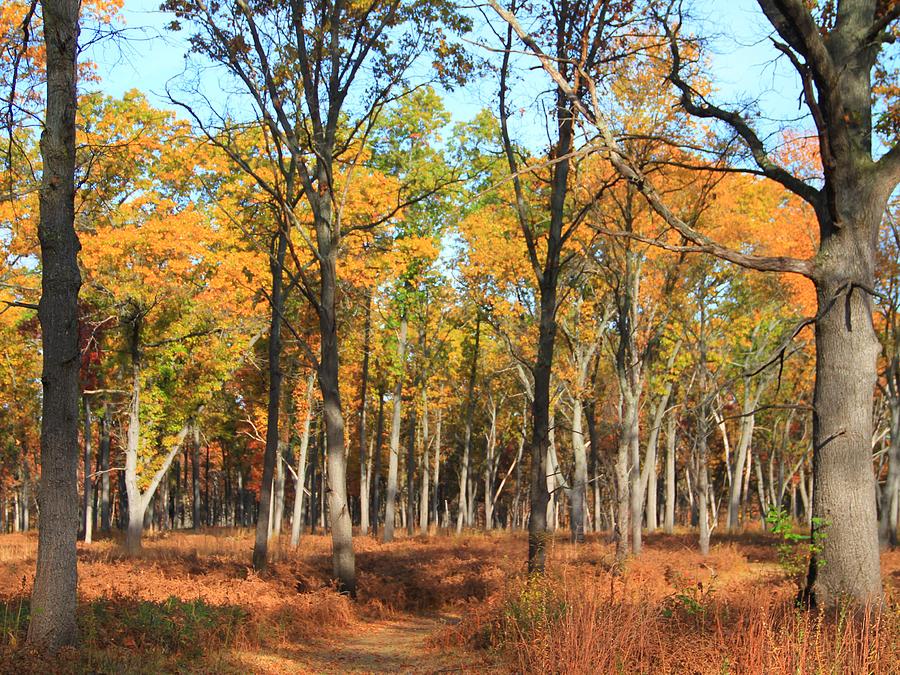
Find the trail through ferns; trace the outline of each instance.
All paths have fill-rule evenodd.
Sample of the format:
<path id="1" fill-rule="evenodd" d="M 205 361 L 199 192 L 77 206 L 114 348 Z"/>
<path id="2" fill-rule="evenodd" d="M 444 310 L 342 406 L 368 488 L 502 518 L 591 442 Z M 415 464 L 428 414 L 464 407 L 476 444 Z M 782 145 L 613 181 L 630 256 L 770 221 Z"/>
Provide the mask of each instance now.
<path id="1" fill-rule="evenodd" d="M 900 618 L 895 602 L 900 584 L 900 552 L 886 552 L 882 559 L 889 608 L 876 619 L 820 615 L 794 610 L 791 601 L 797 589 L 778 562 L 777 540 L 760 533 L 721 538 L 706 558 L 695 551 L 692 535 L 652 535 L 642 556 L 617 566 L 612 545 L 599 535 L 580 546 L 569 544 L 563 532 L 550 545 L 551 574 L 537 582 L 524 576 L 525 539 L 517 534 L 415 537 L 384 545 L 364 536 L 356 539 L 360 592 L 355 602 L 338 594 L 329 584 L 330 542 L 325 536 L 305 536 L 298 552 L 277 545 L 269 571 L 259 576 L 250 568 L 251 532 L 218 530 L 200 533 L 168 533 L 150 537 L 140 558 L 127 558 L 116 540 L 103 540 L 79 549 L 80 648 L 51 663 L 22 648 L 37 541 L 29 535 L 0 536 L 0 672 L 228 673 L 461 672 L 661 672 L 722 673 L 899 672 Z"/>

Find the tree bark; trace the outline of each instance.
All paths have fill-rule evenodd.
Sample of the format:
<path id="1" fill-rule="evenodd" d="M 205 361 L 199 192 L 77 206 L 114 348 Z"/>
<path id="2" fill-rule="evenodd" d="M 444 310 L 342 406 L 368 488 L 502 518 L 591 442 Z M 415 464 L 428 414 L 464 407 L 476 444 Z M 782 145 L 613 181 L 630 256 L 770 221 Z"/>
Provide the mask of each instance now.
<path id="1" fill-rule="evenodd" d="M 366 308 L 364 330 L 363 357 L 360 390 L 359 415 L 359 456 L 360 478 L 360 534 L 367 534 L 369 529 L 369 504 L 367 466 L 366 458 L 367 438 L 367 398 L 369 374 L 369 359 L 371 336 L 372 293 L 369 289 L 366 293 Z"/>
<path id="2" fill-rule="evenodd" d="M 431 509 L 430 492 L 430 476 L 428 450 L 430 441 L 429 434 L 428 398 L 427 393 L 427 389 L 423 386 L 422 399 L 423 406 L 422 419 L 422 474 L 421 478 L 419 527 L 420 533 L 427 534 L 429 525 L 429 514 Z"/>
<path id="3" fill-rule="evenodd" d="M 110 412 L 108 402 L 104 407 L 104 413 L 100 420 L 100 438 L 99 447 L 101 476 L 100 481 L 100 528 L 105 533 L 109 533 L 111 525 L 110 518 L 110 477 L 109 473 L 110 451 Z"/>
<path id="4" fill-rule="evenodd" d="M 191 476 L 192 482 L 192 529 L 198 530 L 202 524 L 200 504 L 201 497 L 200 474 L 200 431 L 196 420 L 192 430 L 191 454 L 192 452 L 192 472 Z"/>
<path id="5" fill-rule="evenodd" d="M 417 421 L 417 409 L 415 398 L 411 398 L 410 415 L 407 445 L 406 472 L 406 492 L 407 496 L 406 505 L 406 527 L 408 536 L 413 536 L 415 529 L 415 503 L 414 499 L 415 487 L 415 452 Z"/>
<path id="6" fill-rule="evenodd" d="M 595 411 L 595 400 L 591 398 L 584 407 L 585 419 L 588 430 L 590 446 L 590 472 L 592 483 L 593 502 L 594 512 L 594 530 L 599 532 L 601 529 L 600 514 L 602 510 L 602 505 L 600 484 L 599 437 L 597 431 Z"/>
<path id="7" fill-rule="evenodd" d="M 83 508 L 84 524 L 83 539 L 86 544 L 92 543 L 92 532 L 94 519 L 93 510 L 93 492 L 91 472 L 92 468 L 92 420 L 90 400 L 89 396 L 83 396 L 84 420 L 84 491 Z"/>
<path id="8" fill-rule="evenodd" d="M 393 541 L 396 515 L 396 504 L 398 487 L 399 457 L 402 414 L 402 398 L 406 361 L 408 323 L 406 310 L 402 309 L 397 348 L 398 369 L 393 394 L 390 444 L 385 511 L 385 519 L 383 531 L 383 542 L 387 543 Z"/>
<path id="9" fill-rule="evenodd" d="M 327 467 L 329 520 L 332 534 L 332 570 L 340 591 L 354 597 L 356 593 L 355 557 L 352 540 L 352 526 L 347 495 L 346 456 L 344 437 L 344 423 L 339 386 L 339 349 L 337 333 L 336 299 L 337 283 L 337 246 L 339 239 L 330 211 L 330 195 L 325 195 L 326 210 L 320 207 L 316 220 L 321 286 L 319 315 L 321 346 L 319 376 L 327 441 Z M 317 184 L 322 188 L 329 184 L 323 167 L 319 167 Z"/>
<path id="10" fill-rule="evenodd" d="M 382 466 L 382 453 L 383 437 L 384 415 L 384 391 L 379 388 L 378 395 L 378 411 L 376 423 L 376 435 L 374 453 L 374 462 L 372 492 L 372 509 L 371 513 L 372 535 L 377 537 L 380 514 L 381 480 Z"/>
<path id="11" fill-rule="evenodd" d="M 282 380 L 281 357 L 282 346 L 281 331 L 284 306 L 283 287 L 283 277 L 284 263 L 287 247 L 287 233 L 282 229 L 278 230 L 274 254 L 270 259 L 270 270 L 272 278 L 272 290 L 270 299 L 271 311 L 268 351 L 268 372 L 269 378 L 267 414 L 266 443 L 262 476 L 260 486 L 259 504 L 252 561 L 254 569 L 258 571 L 264 570 L 268 563 L 268 548 L 270 529 L 269 521 L 274 475 L 280 440 L 279 425 Z"/>
<path id="12" fill-rule="evenodd" d="M 878 600 L 882 593 L 874 474 L 871 461 L 872 404 L 877 375 L 876 361 L 881 347 L 873 330 L 871 298 L 864 290 L 847 285 L 848 281 L 870 288 L 874 286 L 874 236 L 883 211 L 866 189 L 860 189 L 851 198 L 863 208 L 872 208 L 868 223 L 850 223 L 829 233 L 822 241 L 818 258 L 822 277 L 816 284 L 819 310 L 816 325 L 816 378 L 813 407 L 814 452 L 813 535 L 821 544 L 821 552 L 810 563 L 807 597 L 813 603 L 825 606 L 836 605 L 848 598 L 862 604 Z"/>
<path id="13" fill-rule="evenodd" d="M 898 501 L 900 501 L 900 400 L 895 396 L 890 402 L 890 443 L 888 447 L 888 471 L 881 497 L 881 518 L 879 522 L 879 539 L 882 546 L 896 547 L 898 543 Z M 889 377 L 894 377 L 900 385 L 900 368 L 895 372 L 889 372 Z"/>
<path id="14" fill-rule="evenodd" d="M 431 505 L 432 519 L 436 529 L 439 524 L 439 507 L 438 490 L 440 482 L 440 461 L 442 437 L 442 409 L 438 408 L 437 419 L 435 435 L 433 468 L 433 487 L 431 495 Z"/>
<path id="15" fill-rule="evenodd" d="M 467 386 L 466 409 L 464 423 L 463 454 L 460 469 L 459 494 L 456 529 L 457 535 L 462 532 L 468 510 L 469 469 L 470 461 L 473 420 L 475 409 L 475 387 L 477 376 L 477 368 L 480 345 L 480 333 L 481 317 L 479 313 L 476 317 L 475 338 Z"/>
<path id="16" fill-rule="evenodd" d="M 313 389 L 315 384 L 315 374 L 310 374 L 307 384 L 306 399 L 307 411 L 300 443 L 300 450 L 295 475 L 295 492 L 292 516 L 291 547 L 295 548 L 299 545 L 303 522 L 303 508 L 307 459 L 311 426 L 314 413 Z"/>
<path id="17" fill-rule="evenodd" d="M 676 498 L 676 450 L 677 418 L 675 410 L 671 410 L 667 419 L 666 441 L 666 465 L 665 488 L 666 498 L 665 505 L 664 528 L 665 534 L 672 534 L 674 529 Z"/>
<path id="18" fill-rule="evenodd" d="M 39 496 L 40 519 L 36 573 L 31 599 L 31 616 L 27 638 L 32 646 L 49 651 L 76 643 L 76 572 L 78 428 L 80 352 L 78 342 L 78 297 L 81 281 L 77 260 L 80 245 L 74 228 L 76 71 L 79 28 L 78 18 L 80 3 L 76 0 L 41 0 L 46 55 L 47 105 L 40 147 L 44 165 L 39 196 L 40 214 L 38 233 L 40 243 L 42 292 L 38 310 L 42 339 L 41 474 Z"/>

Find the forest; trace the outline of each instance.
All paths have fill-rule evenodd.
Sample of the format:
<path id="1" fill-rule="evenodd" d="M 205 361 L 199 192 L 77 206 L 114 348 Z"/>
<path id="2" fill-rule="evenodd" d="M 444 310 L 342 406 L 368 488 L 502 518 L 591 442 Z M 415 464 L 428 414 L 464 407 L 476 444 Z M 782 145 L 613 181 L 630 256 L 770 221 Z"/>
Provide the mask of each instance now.
<path id="1" fill-rule="evenodd" d="M 3 0 L 0 17 L 0 672 L 215 673 L 473 672 L 479 673 L 900 673 L 900 39 L 899 0 L 266 0 Z M 174 55 L 178 72 L 160 74 Z"/>

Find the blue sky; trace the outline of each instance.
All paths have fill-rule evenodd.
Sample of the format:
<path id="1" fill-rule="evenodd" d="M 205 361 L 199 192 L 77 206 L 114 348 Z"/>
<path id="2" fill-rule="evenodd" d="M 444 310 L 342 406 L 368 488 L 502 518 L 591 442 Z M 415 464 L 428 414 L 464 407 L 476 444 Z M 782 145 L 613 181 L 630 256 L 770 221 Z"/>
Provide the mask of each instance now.
<path id="1" fill-rule="evenodd" d="M 714 36 L 711 43 L 713 81 L 717 90 L 716 100 L 728 102 L 758 98 L 764 111 L 773 117 L 785 119 L 799 115 L 797 77 L 783 59 L 774 61 L 777 54 L 768 41 L 769 28 L 755 0 L 695 0 L 692 9 L 695 19 L 693 26 L 698 33 Z M 166 83 L 183 72 L 187 32 L 173 33 L 164 29 L 173 17 L 159 11 L 160 0 L 126 0 L 123 13 L 126 29 L 126 40 L 102 41 L 88 49 L 85 57 L 97 63 L 101 79 L 100 88 L 111 95 L 118 96 L 133 87 L 144 91 L 155 105 L 168 107 L 164 94 Z M 483 107 L 495 107 L 496 83 L 490 78 L 445 94 L 445 103 L 456 120 L 469 119 Z M 533 109 L 531 123 L 541 125 L 541 111 Z"/>

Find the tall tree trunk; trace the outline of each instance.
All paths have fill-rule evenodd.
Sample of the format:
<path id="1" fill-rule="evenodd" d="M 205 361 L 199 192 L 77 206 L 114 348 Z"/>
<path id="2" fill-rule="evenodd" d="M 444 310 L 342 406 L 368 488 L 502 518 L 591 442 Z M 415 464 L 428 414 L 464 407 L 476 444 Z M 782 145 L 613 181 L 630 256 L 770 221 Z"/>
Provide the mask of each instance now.
<path id="1" fill-rule="evenodd" d="M 204 478 L 205 482 L 203 499 L 201 511 L 203 521 L 206 526 L 212 526 L 213 522 L 212 515 L 212 511 L 210 500 L 210 449 L 207 443 L 205 455 L 205 465 Z"/>
<path id="2" fill-rule="evenodd" d="M 280 440 L 278 454 L 276 461 L 276 469 L 273 488 L 273 518 L 270 525 L 271 529 L 271 535 L 277 539 L 281 533 L 282 524 L 284 515 L 285 477 L 284 467 L 286 462 L 287 442 Z"/>
<path id="3" fill-rule="evenodd" d="M 677 418 L 675 410 L 671 410 L 668 416 L 666 434 L 666 464 L 665 487 L 666 500 L 665 505 L 664 528 L 665 534 L 673 534 L 674 528 L 676 497 L 676 450 Z"/>
<path id="4" fill-rule="evenodd" d="M 433 472 L 433 487 L 431 497 L 431 505 L 432 519 L 436 529 L 439 524 L 439 499 L 438 490 L 440 482 L 440 462 L 442 435 L 442 409 L 438 408 L 434 447 Z"/>
<path id="5" fill-rule="evenodd" d="M 632 493 L 633 482 L 632 467 L 633 458 L 632 453 L 635 443 L 634 435 L 637 430 L 636 418 L 638 414 L 637 404 L 627 387 L 622 393 L 621 429 L 618 444 L 615 468 L 616 500 L 616 519 L 615 526 L 616 548 L 616 558 L 620 561 L 624 559 L 632 548 L 630 540 L 636 530 L 640 538 L 640 522 L 635 528 L 631 522 L 633 515 L 631 504 L 633 498 Z M 640 553 L 640 541 L 632 545 L 635 553 Z"/>
<path id="6" fill-rule="evenodd" d="M 415 528 L 415 504 L 414 500 L 415 486 L 415 451 L 417 420 L 417 408 L 414 396 L 411 400 L 407 450 L 406 467 L 406 491 L 407 495 L 406 506 L 406 527 L 408 536 L 413 536 Z"/>
<path id="7" fill-rule="evenodd" d="M 539 291 L 538 328 L 538 342 L 535 361 L 531 369 L 534 383 L 532 409 L 532 435 L 530 445 L 531 460 L 528 571 L 532 574 L 544 574 L 546 562 L 547 525 L 546 512 L 550 497 L 546 487 L 547 473 L 546 461 L 550 440 L 550 384 L 557 325 L 556 321 L 558 285 L 561 268 L 561 255 L 564 243 L 563 228 L 570 162 L 569 155 L 573 145 L 574 114 L 572 104 L 561 89 L 557 89 L 555 113 L 557 141 L 551 153 L 554 160 L 551 171 L 549 198 L 549 225 L 546 230 L 546 246 L 543 264 L 539 261 L 533 226 L 518 175 L 518 163 L 508 129 L 507 89 L 506 84 L 512 40 L 512 25 L 507 30 L 500 85 L 499 102 L 502 140 L 515 191 L 518 217 Z M 557 15 L 557 52 L 559 68 L 566 72 L 569 48 L 562 36 L 572 16 L 566 11 Z"/>
<path id="8" fill-rule="evenodd" d="M 369 289 L 366 293 L 366 309 L 364 329 L 363 357 L 360 390 L 359 415 L 359 457 L 360 479 L 360 534 L 367 534 L 369 529 L 369 504 L 367 466 L 366 455 L 367 441 L 367 398 L 369 374 L 369 356 L 371 345 L 371 329 L 372 293 Z"/>
<path id="9" fill-rule="evenodd" d="M 739 527 L 740 508 L 743 492 L 743 475 L 748 456 L 748 452 L 751 445 L 755 421 L 755 412 L 765 386 L 761 381 L 754 389 L 750 378 L 746 377 L 743 382 L 745 391 L 740 420 L 740 432 L 738 444 L 735 450 L 735 458 L 733 476 L 729 492 L 728 515 L 728 530 L 735 533 Z"/>
<path id="10" fill-rule="evenodd" d="M 476 317 L 475 338 L 467 386 L 467 393 L 464 426 L 463 451 L 460 472 L 458 507 L 456 530 L 457 535 L 461 533 L 469 510 L 468 505 L 469 468 L 470 464 L 472 430 L 475 407 L 475 386 L 477 375 L 477 368 L 480 345 L 480 332 L 481 318 L 480 313 Z"/>
<path id="11" fill-rule="evenodd" d="M 646 515 L 646 523 L 648 531 L 653 532 L 658 528 L 657 515 L 657 461 L 659 437 L 672 388 L 672 383 L 667 381 L 663 392 L 653 409 L 645 454 L 644 465 L 640 478 L 643 509 Z"/>
<path id="12" fill-rule="evenodd" d="M 86 395 L 83 396 L 84 418 L 84 496 L 83 505 L 84 527 L 83 538 L 85 543 L 92 543 L 93 513 L 93 493 L 91 472 L 92 466 L 92 420 L 90 398 Z"/>
<path id="13" fill-rule="evenodd" d="M 428 404 L 427 389 L 423 386 L 422 399 L 423 404 L 422 421 L 422 473 L 421 478 L 419 527 L 420 533 L 425 534 L 428 532 L 429 514 L 431 506 L 430 497 L 430 476 L 428 450 L 430 441 L 429 434 L 429 427 Z"/>
<path id="14" fill-rule="evenodd" d="M 573 542 L 583 543 L 585 538 L 585 506 L 586 488 L 588 480 L 587 471 L 587 456 L 584 439 L 582 415 L 583 417 L 583 403 L 578 393 L 573 400 L 572 425 L 572 442 L 575 468 L 572 488 L 570 492 L 571 512 L 571 534 Z"/>
<path id="15" fill-rule="evenodd" d="M 104 406 L 104 411 L 100 421 L 100 442 L 99 447 L 101 476 L 100 481 L 100 528 L 105 533 L 109 533 L 111 525 L 110 518 L 110 446 L 110 413 L 109 406 L 107 402 Z"/>
<path id="16" fill-rule="evenodd" d="M 493 529 L 494 512 L 495 508 L 494 499 L 494 485 L 496 481 L 496 466 L 497 406 L 493 396 L 489 394 L 490 408 L 489 407 L 490 425 L 486 438 L 486 458 L 484 470 L 484 495 L 485 517 L 485 530 Z"/>
<path id="17" fill-rule="evenodd" d="M 332 571 L 340 591 L 353 597 L 356 593 L 355 558 L 352 539 L 352 526 L 347 495 L 346 456 L 344 437 L 344 423 L 339 386 L 339 349 L 337 333 L 336 299 L 337 283 L 337 244 L 330 212 L 324 222 L 317 218 L 321 288 L 320 313 L 321 355 L 319 375 L 327 440 L 327 467 L 329 520 L 332 534 Z M 320 187 L 328 183 L 320 171 Z"/>
<path id="18" fill-rule="evenodd" d="M 597 430 L 595 412 L 595 400 L 591 397 L 584 406 L 585 420 L 587 425 L 590 445 L 590 473 L 592 485 L 594 516 L 594 531 L 601 531 L 601 521 L 600 516 L 602 509 L 601 491 L 600 484 L 599 437 Z"/>
<path id="19" fill-rule="evenodd" d="M 709 501 L 708 452 L 709 421 L 712 415 L 711 406 L 711 393 L 709 389 L 707 348 L 706 335 L 706 299 L 705 294 L 701 297 L 699 338 L 699 389 L 701 400 L 696 421 L 697 452 L 696 501 L 698 509 L 699 543 L 701 554 L 705 556 L 709 554 L 710 528 L 708 515 Z"/>
<path id="20" fill-rule="evenodd" d="M 287 247 L 287 234 L 282 227 L 278 232 L 274 254 L 270 259 L 270 270 L 272 278 L 272 290 L 270 299 L 271 311 L 268 351 L 268 371 L 269 379 L 267 413 L 266 443 L 262 476 L 260 485 L 259 506 L 252 559 L 253 568 L 258 571 L 265 569 L 268 563 L 268 547 L 270 530 L 269 517 L 275 467 L 280 442 L 279 425 L 282 380 L 281 357 L 282 345 L 281 332 L 284 306 L 283 287 L 283 275 L 284 263 Z"/>
<path id="21" fill-rule="evenodd" d="M 140 439 L 141 356 L 141 333 L 143 314 L 137 310 L 131 320 L 131 336 L 130 341 L 132 386 L 131 399 L 128 414 L 128 425 L 126 437 L 124 482 L 127 499 L 127 524 L 125 546 L 129 556 L 140 552 L 143 529 L 144 506 L 138 483 L 138 463 Z"/>
<path id="22" fill-rule="evenodd" d="M 882 545 L 896 547 L 898 543 L 898 501 L 900 501 L 900 399 L 895 397 L 890 403 L 891 412 L 890 443 L 888 447 L 888 472 L 885 484 L 881 497 L 881 518 L 879 522 L 879 538 Z M 900 368 L 894 373 L 890 374 L 898 380 L 896 384 L 900 386 Z"/>
<path id="23" fill-rule="evenodd" d="M 81 284 L 77 256 L 80 246 L 74 227 L 76 71 L 79 28 L 79 0 L 41 0 L 46 55 L 47 104 L 40 146 L 44 167 L 39 195 L 40 219 L 38 229 L 42 264 L 41 271 L 42 291 L 38 312 L 42 337 L 41 474 L 39 496 L 40 520 L 36 571 L 27 641 L 39 649 L 51 651 L 76 642 L 76 587 L 77 487 L 80 353 L 78 342 L 78 295 Z"/>
<path id="24" fill-rule="evenodd" d="M 314 415 L 314 408 L 313 391 L 315 384 L 315 377 L 314 373 L 308 377 L 306 395 L 306 415 L 301 436 L 299 455 L 295 473 L 295 491 L 293 508 L 291 538 L 290 545 L 295 548 L 299 545 L 303 521 L 303 507 L 307 458 L 312 420 Z"/>
<path id="25" fill-rule="evenodd" d="M 876 362 L 880 346 L 873 330 L 871 296 L 860 288 L 874 286 L 874 246 L 871 241 L 883 214 L 865 187 L 861 187 L 852 197 L 858 210 L 873 209 L 866 223 L 848 223 L 823 238 L 817 260 L 821 262 L 820 278 L 816 285 L 819 310 L 816 325 L 816 377 L 813 408 L 814 451 L 813 534 L 821 543 L 821 551 L 810 563 L 807 593 L 811 601 L 824 606 L 836 605 L 847 597 L 864 604 L 882 596 L 874 474 L 871 461 L 872 404 L 876 378 Z"/>
<path id="26" fill-rule="evenodd" d="M 378 411 L 376 423 L 376 435 L 374 453 L 374 463 L 372 487 L 372 509 L 371 513 L 372 535 L 377 537 L 378 526 L 380 515 L 381 480 L 382 466 L 382 453 L 383 437 L 384 415 L 384 391 L 379 388 L 378 395 Z"/>
<path id="27" fill-rule="evenodd" d="M 192 484 L 192 529 L 196 530 L 200 528 L 201 524 L 200 501 L 201 497 L 200 474 L 200 432 L 198 423 L 195 420 L 192 431 L 192 441 L 191 445 L 192 459 L 192 472 L 191 476 Z"/>
<path id="28" fill-rule="evenodd" d="M 396 515 L 396 505 L 398 486 L 399 458 L 401 425 L 403 382 L 405 373 L 408 323 L 406 310 L 402 309 L 397 348 L 398 370 L 393 392 L 390 446 L 384 528 L 383 529 L 383 539 L 385 543 L 393 541 Z"/>

